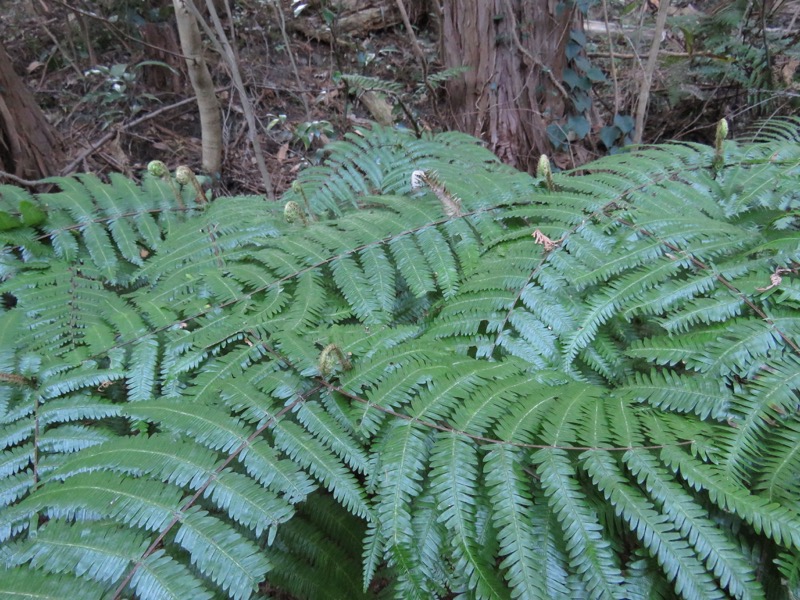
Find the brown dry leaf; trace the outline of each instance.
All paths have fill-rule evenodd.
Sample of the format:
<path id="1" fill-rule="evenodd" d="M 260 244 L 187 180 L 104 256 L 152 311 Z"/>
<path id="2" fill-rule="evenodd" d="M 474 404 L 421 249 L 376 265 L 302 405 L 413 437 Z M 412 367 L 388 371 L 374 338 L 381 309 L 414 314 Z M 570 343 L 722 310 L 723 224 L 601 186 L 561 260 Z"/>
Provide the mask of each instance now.
<path id="1" fill-rule="evenodd" d="M 276 156 L 277 162 L 281 163 L 285 161 L 288 155 L 289 143 L 284 143 L 279 149 Z"/>
<path id="2" fill-rule="evenodd" d="M 784 84 L 789 87 L 793 87 L 795 73 L 800 65 L 800 59 L 793 58 L 788 60 L 781 70 L 781 74 Z"/>
<path id="3" fill-rule="evenodd" d="M 563 240 L 552 240 L 538 229 L 537 229 L 531 234 L 537 244 L 543 245 L 546 252 L 552 251 Z"/>
<path id="4" fill-rule="evenodd" d="M 32 61 L 26 68 L 27 73 L 32 73 L 40 68 L 44 66 L 45 63 L 38 61 Z"/>

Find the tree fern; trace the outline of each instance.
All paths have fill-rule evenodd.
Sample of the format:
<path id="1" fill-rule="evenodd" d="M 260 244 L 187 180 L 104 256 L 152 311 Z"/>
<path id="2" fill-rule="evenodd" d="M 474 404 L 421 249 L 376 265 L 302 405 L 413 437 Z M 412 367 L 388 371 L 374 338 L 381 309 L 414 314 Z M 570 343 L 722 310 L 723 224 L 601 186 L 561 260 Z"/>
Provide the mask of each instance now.
<path id="1" fill-rule="evenodd" d="M 578 174 L 564 173 L 537 180 L 502 165 L 472 138 L 454 133 L 416 137 L 389 129 L 358 130 L 328 147 L 324 164 L 302 171 L 279 208 L 254 197 L 209 199 L 169 179 L 145 175 L 140 185 L 115 174 L 106 182 L 89 175 L 51 181 L 58 190 L 42 194 L 1 186 L 0 318 L 0 596 L 18 597 L 244 598 L 272 594 L 303 598 L 671 598 L 791 598 L 800 582 L 800 506 L 798 500 L 800 293 L 797 286 L 800 159 L 795 120 L 776 123 L 751 142 L 648 147 L 601 159 Z"/>

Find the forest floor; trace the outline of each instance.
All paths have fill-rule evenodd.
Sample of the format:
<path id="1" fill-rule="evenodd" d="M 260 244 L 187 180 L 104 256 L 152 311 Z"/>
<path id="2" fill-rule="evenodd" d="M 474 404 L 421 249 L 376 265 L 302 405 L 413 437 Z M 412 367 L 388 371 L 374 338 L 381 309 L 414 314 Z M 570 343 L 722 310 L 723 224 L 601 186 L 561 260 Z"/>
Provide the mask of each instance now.
<path id="1" fill-rule="evenodd" d="M 0 30 L 12 61 L 64 142 L 66 161 L 58 170 L 103 173 L 117 171 L 136 177 L 152 159 L 162 160 L 172 169 L 183 163 L 199 171 L 201 156 L 199 120 L 174 29 L 170 1 L 160 12 L 146 7 L 160 4 L 154 0 L 132 0 L 110 4 L 102 16 L 74 7 L 104 4 L 100 2 L 67 3 L 60 0 L 3 0 Z M 296 2 L 283 0 L 284 31 L 274 2 L 240 0 L 222 21 L 237 50 L 239 68 L 258 120 L 259 139 L 277 195 L 293 181 L 299 169 L 322 160 L 322 147 L 375 117 L 348 89 L 339 74 L 357 74 L 399 84 L 390 118 L 396 126 L 436 131 L 447 128 L 444 97 L 431 95 L 421 84 L 422 69 L 404 26 L 396 20 L 386 28 L 344 32 L 327 41 L 316 39 L 327 30 L 323 10 L 309 8 L 296 16 L 291 11 Z M 742 100 L 726 100 L 687 81 L 684 41 L 669 33 L 661 46 L 676 57 L 659 68 L 652 91 L 662 102 L 647 124 L 645 140 L 681 139 L 710 142 L 717 118 L 735 113 Z M 209 48 L 209 63 L 223 109 L 224 159 L 220 194 L 262 193 L 264 189 L 251 145 L 243 109 L 224 62 Z M 639 73 L 649 42 L 642 39 L 635 58 L 618 67 L 613 86 L 593 86 L 594 106 L 606 123 L 624 106 L 630 115 L 638 90 Z M 431 74 L 439 71 L 437 22 L 423 18 L 415 21 L 417 36 Z M 590 58 L 602 65 L 605 47 Z"/>
<path id="2" fill-rule="evenodd" d="M 78 15 L 58 3 L 41 2 L 49 11 L 41 15 L 26 9 L 28 1 L 13 2 L 0 18 L 0 27 L 12 62 L 63 139 L 67 166 L 73 171 L 102 173 L 114 171 L 136 177 L 151 160 L 162 160 L 172 169 L 183 164 L 199 170 L 201 157 L 200 128 L 193 93 L 180 58 L 180 48 L 169 21 L 144 26 L 137 13 L 111 20 Z M 322 160 L 322 145 L 372 120 L 371 114 L 354 96 L 348 95 L 338 73 L 356 73 L 402 84 L 402 100 L 421 128 L 440 131 L 443 127 L 434 105 L 442 100 L 415 92 L 421 73 L 401 24 L 357 37 L 347 34 L 331 44 L 292 30 L 292 15 L 286 2 L 287 34 L 284 39 L 274 11 L 265 4 L 238 2 L 233 16 L 239 67 L 258 120 L 259 138 L 276 193 L 283 191 L 294 179 L 299 168 Z M 241 105 L 223 61 L 209 51 L 209 64 L 222 106 L 225 151 L 220 194 L 263 193 L 263 188 Z M 419 40 L 433 68 L 436 64 L 436 40 L 428 38 L 423 27 Z M 319 26 L 312 16 L 302 16 L 305 30 Z M 395 105 L 397 125 L 411 126 Z M 223 20 L 230 32 L 230 19 Z"/>

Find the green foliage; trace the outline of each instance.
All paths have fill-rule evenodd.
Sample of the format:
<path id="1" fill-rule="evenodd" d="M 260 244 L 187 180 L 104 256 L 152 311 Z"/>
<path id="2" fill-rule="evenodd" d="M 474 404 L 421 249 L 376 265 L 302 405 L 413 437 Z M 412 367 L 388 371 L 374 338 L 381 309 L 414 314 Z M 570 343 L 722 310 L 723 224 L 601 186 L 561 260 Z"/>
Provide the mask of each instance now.
<path id="1" fill-rule="evenodd" d="M 94 107 L 102 120 L 102 130 L 125 116 L 134 116 L 146 108 L 145 104 L 149 102 L 157 102 L 157 98 L 151 94 L 137 91 L 137 83 L 138 73 L 141 68 L 147 66 L 153 67 L 157 66 L 172 71 L 172 67 L 163 62 L 150 60 L 137 63 L 129 71 L 129 65 L 124 63 L 115 64 L 109 67 L 101 65 L 96 66 L 85 72 L 85 76 L 94 81 L 92 89 L 82 98 L 82 102 Z"/>
<path id="2" fill-rule="evenodd" d="M 752 122 L 752 116 L 796 113 L 797 61 L 800 57 L 800 44 L 791 27 L 787 27 L 788 6 L 782 3 L 756 3 L 745 0 L 732 0 L 719 3 L 707 14 L 690 12 L 670 19 L 672 26 L 681 32 L 690 57 L 680 68 L 674 70 L 674 80 L 670 87 L 671 104 L 678 106 L 696 100 L 706 104 L 724 106 L 734 104 L 746 108 L 738 110 L 737 115 L 752 110 L 748 122 Z M 697 5 L 700 10 L 705 10 L 705 6 Z"/>
<path id="3" fill-rule="evenodd" d="M 330 145 L 327 163 L 304 171 L 285 198 L 287 210 L 254 197 L 226 198 L 198 206 L 194 194 L 147 175 L 140 186 L 116 175 L 107 184 L 91 176 L 52 180 L 62 191 L 35 195 L 3 186 L 1 211 L 16 222 L 3 232 L 0 332 L 0 597 L 248 598 L 255 595 L 330 598 L 790 598 L 800 581 L 800 426 L 797 391 L 800 387 L 800 259 L 800 151 L 793 121 L 757 142 L 719 146 L 665 145 L 604 158 L 577 175 L 554 174 L 551 187 L 502 165 L 470 137 L 455 133 L 420 138 L 385 129 L 358 132 Z M 426 183 L 412 190 L 412 173 Z"/>

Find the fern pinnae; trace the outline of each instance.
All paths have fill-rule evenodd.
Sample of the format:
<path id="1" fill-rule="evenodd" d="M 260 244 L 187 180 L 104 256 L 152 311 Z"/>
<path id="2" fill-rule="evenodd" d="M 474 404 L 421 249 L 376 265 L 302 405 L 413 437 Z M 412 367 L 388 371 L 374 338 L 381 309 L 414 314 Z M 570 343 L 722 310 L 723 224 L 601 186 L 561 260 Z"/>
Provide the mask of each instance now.
<path id="1" fill-rule="evenodd" d="M 492 517 L 494 525 L 498 531 L 498 539 L 500 547 L 500 555 L 504 560 L 499 565 L 505 572 L 505 577 L 511 587 L 511 598 L 547 598 L 547 588 L 544 582 L 544 574 L 537 559 L 539 541 L 536 537 L 528 516 L 534 509 L 532 497 L 529 487 L 529 478 L 523 473 L 521 451 L 504 446 L 498 446 L 490 451 L 483 460 L 486 481 L 491 497 L 495 499 L 493 503 Z"/>
<path id="2" fill-rule="evenodd" d="M 314 438 L 303 435 L 301 428 L 292 422 L 277 422 L 275 433 L 275 444 L 293 460 L 306 469 L 332 493 L 334 498 L 354 514 L 365 519 L 371 519 L 372 511 L 368 505 L 362 489 L 358 484 L 356 479 L 327 448 Z"/>
<path id="3" fill-rule="evenodd" d="M 689 550 L 674 528 L 666 523 L 666 517 L 655 510 L 652 504 L 635 489 L 625 483 L 623 477 L 611 457 L 606 453 L 594 452 L 584 454 L 584 464 L 593 481 L 604 494 L 606 498 L 614 503 L 615 512 L 625 520 L 633 532 L 658 562 L 666 574 L 668 579 L 673 582 L 677 593 L 690 598 L 719 598 L 723 597 L 701 564 Z"/>
<path id="4" fill-rule="evenodd" d="M 223 526 L 221 522 L 204 511 L 191 509 L 183 513 L 181 524 L 175 535 L 175 542 L 190 553 L 192 563 L 233 598 L 237 599 L 248 598 L 271 567 L 256 545 L 234 530 Z"/>
<path id="5" fill-rule="evenodd" d="M 453 297 L 457 292 L 460 278 L 455 257 L 450 251 L 448 242 L 438 229 L 430 227 L 416 231 L 416 236 L 420 243 L 421 249 L 431 269 L 445 300 Z"/>
<path id="6" fill-rule="evenodd" d="M 19 543 L 10 548 L 9 564 L 17 566 L 29 561 L 31 565 L 54 574 L 70 573 L 99 583 L 112 582 L 120 578 L 130 562 L 136 559 L 146 546 L 146 537 L 140 533 L 126 530 L 113 523 L 93 522 L 83 523 L 80 528 L 58 521 L 52 521 L 37 530 L 37 543 Z"/>
<path id="7" fill-rule="evenodd" d="M 20 568 L 9 568 L 4 572 L 4 576 L 0 582 L 0 595 L 10 600 L 17 598 L 22 599 L 31 597 L 53 599 L 68 597 L 78 590 L 89 597 L 102 597 L 106 589 L 105 585 L 90 580 L 86 580 L 73 575 L 44 573 L 35 578 L 31 578 L 28 570 Z"/>
<path id="8" fill-rule="evenodd" d="M 38 410 L 39 427 L 45 428 L 72 421 L 93 420 L 100 420 L 123 415 L 123 408 L 97 395 L 81 395 L 74 398 L 62 398 L 51 400 L 40 406 Z"/>
<path id="9" fill-rule="evenodd" d="M 773 418 L 783 419 L 783 415 L 790 414 L 796 407 L 796 390 L 800 388 L 800 358 L 789 353 L 781 362 L 769 361 L 762 367 L 766 372 L 755 379 L 749 388 L 735 395 L 733 402 L 734 412 L 732 419 L 736 426 L 726 437 L 724 444 L 726 452 L 724 464 L 729 472 L 739 477 L 744 477 L 758 454 L 757 442 L 767 437 L 769 429 L 779 426 L 779 422 L 775 422 Z"/>
<path id="10" fill-rule="evenodd" d="M 165 430 L 187 435 L 208 448 L 225 452 L 230 452 L 241 446 L 247 446 L 249 435 L 248 431 L 238 419 L 231 417 L 227 411 L 209 404 L 191 403 L 184 402 L 179 399 L 160 399 L 138 402 L 131 405 L 127 411 L 129 418 L 156 423 Z"/>
<path id="11" fill-rule="evenodd" d="M 533 458 L 548 503 L 560 523 L 561 531 L 568 553 L 570 566 L 583 580 L 589 593 L 598 598 L 622 599 L 626 595 L 623 588 L 624 580 L 608 543 L 601 535 L 602 528 L 595 512 L 587 503 L 576 482 L 575 472 L 564 450 L 547 448 L 535 451 Z"/>
<path id="12" fill-rule="evenodd" d="M 764 598 L 763 590 L 756 584 L 756 575 L 746 556 L 742 555 L 731 539 L 718 526 L 705 516 L 705 510 L 682 488 L 671 480 L 664 470 L 650 454 L 640 451 L 629 451 L 623 457 L 623 461 L 632 474 L 641 483 L 645 484 L 649 496 L 659 505 L 661 510 L 673 523 L 684 538 L 689 540 L 698 555 L 704 562 L 706 566 L 730 593 L 734 598 Z"/>
<path id="13" fill-rule="evenodd" d="M 730 477 L 723 469 L 716 466 L 691 459 L 683 450 L 675 446 L 664 446 L 660 451 L 661 460 L 672 469 L 678 471 L 683 479 L 694 489 L 705 491 L 714 503 L 724 510 L 735 513 L 753 527 L 756 532 L 763 533 L 778 543 L 787 547 L 800 548 L 800 527 L 797 520 L 797 514 L 793 511 L 754 494 Z"/>
<path id="14" fill-rule="evenodd" d="M 706 359 L 706 371 L 723 377 L 755 375 L 755 370 L 761 368 L 762 362 L 784 343 L 784 333 L 765 320 L 751 317 L 742 319 L 732 320 L 725 328 L 725 332 L 712 342 L 713 358 Z"/>
<path id="15" fill-rule="evenodd" d="M 358 473 L 366 473 L 368 469 L 368 458 L 363 449 L 352 437 L 349 431 L 344 430 L 316 401 L 305 400 L 297 412 L 297 418 L 304 427 L 318 438 L 326 440 L 329 448 L 338 456 L 347 463 L 350 469 Z"/>
<path id="16" fill-rule="evenodd" d="M 653 370 L 649 374 L 635 373 L 626 384 L 618 388 L 614 395 L 620 398 L 646 402 L 654 406 L 668 410 L 676 410 L 682 412 L 692 412 L 704 419 L 710 416 L 719 420 L 726 415 L 733 398 L 726 388 L 718 380 L 700 376 L 695 377 L 682 375 L 668 371 L 659 371 Z"/>
<path id="17" fill-rule="evenodd" d="M 578 327 L 576 332 L 567 338 L 563 352 L 566 362 L 570 364 L 579 351 L 591 343 L 593 337 L 600 326 L 609 320 L 616 311 L 630 298 L 638 296 L 642 290 L 653 286 L 671 276 L 679 270 L 682 265 L 671 261 L 662 261 L 653 267 L 640 268 L 614 281 L 608 285 L 607 290 L 597 295 L 589 304 L 588 308 L 578 321 Z"/>
<path id="18" fill-rule="evenodd" d="M 360 403 L 353 411 L 354 419 L 359 431 L 365 435 L 373 434 L 386 419 L 389 414 L 396 416 L 398 407 L 409 403 L 418 389 L 422 389 L 439 376 L 445 376 L 448 371 L 447 367 L 441 364 L 427 365 L 423 357 L 414 357 L 411 363 L 407 363 L 405 368 L 396 371 L 381 381 L 379 386 L 367 392 L 363 398 L 344 389 L 339 390 L 348 397 Z"/>
<path id="19" fill-rule="evenodd" d="M 92 196 L 97 204 L 101 206 L 109 224 L 109 229 L 120 252 L 125 259 L 134 264 L 141 265 L 142 261 L 137 245 L 138 237 L 130 223 L 125 218 L 135 206 L 133 199 L 140 194 L 136 194 L 132 197 L 125 193 L 130 192 L 131 188 L 125 184 L 113 185 L 119 182 L 127 182 L 127 179 L 117 174 L 111 177 L 112 184 L 104 184 L 95 176 L 91 174 L 85 174 L 78 176 L 80 182 Z"/>
<path id="20" fill-rule="evenodd" d="M 432 491 L 438 502 L 439 519 L 453 535 L 451 544 L 456 560 L 456 573 L 461 573 L 462 585 L 467 589 L 474 590 L 476 597 L 490 599 L 508 597 L 508 592 L 496 575 L 480 557 L 475 526 L 475 502 L 474 498 L 478 477 L 476 466 L 478 462 L 477 452 L 472 443 L 456 433 L 444 432 L 438 434 L 431 453 L 431 465 Z"/>
<path id="21" fill-rule="evenodd" d="M 377 493 L 377 505 L 375 511 L 381 530 L 390 534 L 382 533 L 382 545 L 387 561 L 396 566 L 412 592 L 421 597 L 427 586 L 417 573 L 420 563 L 419 558 L 414 556 L 415 539 L 412 524 L 412 502 L 422 491 L 422 473 L 426 465 L 430 446 L 430 435 L 417 424 L 409 421 L 389 423 L 381 438 L 380 471 Z"/>
<path id="22" fill-rule="evenodd" d="M 334 280 L 360 320 L 367 324 L 377 324 L 386 319 L 379 314 L 379 304 L 377 300 L 371 293 L 371 288 L 362 269 L 351 256 L 343 256 L 330 263 Z"/>
<path id="23" fill-rule="evenodd" d="M 800 425 L 794 421 L 783 421 L 780 427 L 770 433 L 768 444 L 769 450 L 762 459 L 763 466 L 759 470 L 757 480 L 754 487 L 761 493 L 765 494 L 769 499 L 793 503 L 796 511 L 800 513 L 800 508 L 797 504 L 797 499 L 800 495 L 800 486 L 794 474 L 800 471 L 800 444 L 798 440 L 800 433 Z"/>
<path id="24" fill-rule="evenodd" d="M 447 367 L 447 373 L 433 380 L 426 389 L 422 389 L 412 400 L 408 409 L 411 418 L 424 422 L 436 421 L 445 418 L 459 431 L 474 429 L 481 431 L 489 427 L 488 423 L 476 422 L 481 412 L 478 407 L 488 407 L 494 404 L 495 398 L 486 397 L 476 392 L 479 388 L 493 381 L 518 372 L 518 368 L 514 365 L 499 362 L 495 363 L 476 362 L 468 358 L 463 358 L 451 362 Z"/>
<path id="25" fill-rule="evenodd" d="M 480 375 L 486 379 L 463 400 L 450 417 L 449 422 L 455 429 L 465 434 L 482 438 L 495 429 L 495 424 L 502 424 L 495 434 L 498 438 L 495 442 L 516 440 L 515 431 L 506 429 L 508 424 L 503 420 L 511 411 L 521 405 L 527 405 L 529 399 L 538 398 L 533 392 L 532 385 L 527 373 L 520 369 L 520 365 L 509 365 L 503 369 L 497 369 L 495 373 L 487 370 Z"/>
<path id="26" fill-rule="evenodd" d="M 182 594 L 186 592 L 191 594 L 193 598 L 208 600 L 214 597 L 214 593 L 203 585 L 202 581 L 185 565 L 167 554 L 162 550 L 156 550 L 137 563 L 136 568 L 128 581 L 124 581 L 114 592 L 114 596 L 118 597 L 129 584 L 132 589 L 142 597 L 148 597 L 163 598 L 169 600 L 179 600 Z"/>

